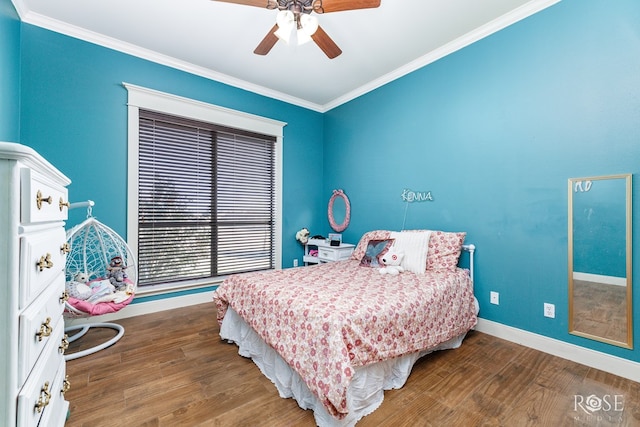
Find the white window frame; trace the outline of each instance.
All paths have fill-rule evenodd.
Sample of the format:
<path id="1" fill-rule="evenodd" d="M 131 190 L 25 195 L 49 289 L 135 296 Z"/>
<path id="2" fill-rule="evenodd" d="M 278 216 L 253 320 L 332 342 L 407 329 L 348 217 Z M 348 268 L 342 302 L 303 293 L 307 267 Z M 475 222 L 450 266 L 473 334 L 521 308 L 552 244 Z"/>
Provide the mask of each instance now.
<path id="1" fill-rule="evenodd" d="M 282 170 L 283 148 L 283 129 L 287 123 L 226 108 L 138 86 L 122 82 L 128 93 L 128 171 L 127 204 L 127 242 L 134 254 L 138 254 L 138 193 L 139 113 L 140 109 L 154 111 L 267 135 L 276 137 L 275 152 L 275 192 L 276 220 L 274 233 L 275 257 L 275 267 L 280 270 L 282 263 Z M 199 287 L 219 283 L 225 278 L 218 277 L 204 280 L 197 280 L 179 283 L 152 285 L 138 288 L 138 294 L 150 294 Z"/>

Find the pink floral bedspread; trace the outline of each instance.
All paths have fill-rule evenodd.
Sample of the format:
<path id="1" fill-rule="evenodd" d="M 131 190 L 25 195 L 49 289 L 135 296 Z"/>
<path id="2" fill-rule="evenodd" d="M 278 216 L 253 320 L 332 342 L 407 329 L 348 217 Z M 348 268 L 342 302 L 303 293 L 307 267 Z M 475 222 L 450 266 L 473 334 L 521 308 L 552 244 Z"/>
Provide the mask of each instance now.
<path id="1" fill-rule="evenodd" d="M 332 415 L 341 420 L 347 413 L 346 394 L 355 368 L 431 347 L 466 332 L 476 324 L 472 283 L 466 270 L 444 271 L 429 271 L 423 275 L 405 272 L 397 276 L 381 275 L 376 268 L 362 267 L 355 259 L 300 268 L 234 275 L 227 278 L 214 294 L 218 312 L 218 320 L 221 324 L 229 305 L 297 372 Z"/>

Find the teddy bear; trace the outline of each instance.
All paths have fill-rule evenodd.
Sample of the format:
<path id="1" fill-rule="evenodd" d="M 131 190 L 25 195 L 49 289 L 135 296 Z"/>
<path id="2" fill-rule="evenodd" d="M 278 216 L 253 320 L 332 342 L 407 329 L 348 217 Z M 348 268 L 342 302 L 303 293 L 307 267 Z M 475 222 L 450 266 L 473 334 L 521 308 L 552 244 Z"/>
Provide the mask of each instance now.
<path id="1" fill-rule="evenodd" d="M 92 289 L 86 284 L 89 280 L 89 275 L 82 272 L 80 272 L 75 275 L 74 279 L 65 283 L 65 287 L 67 294 L 71 297 L 81 300 L 85 300 L 89 299 L 92 295 Z"/>
<path id="2" fill-rule="evenodd" d="M 383 256 L 381 259 L 382 262 L 385 266 L 379 269 L 380 274 L 398 275 L 399 273 L 404 272 L 404 268 L 401 265 L 404 253 L 396 251 L 394 247 L 391 247 Z"/>
<path id="3" fill-rule="evenodd" d="M 126 290 L 127 284 L 125 280 L 128 276 L 125 272 L 126 267 L 121 256 L 114 256 L 111 260 L 109 266 L 107 267 L 108 273 L 108 278 L 110 282 L 115 288 L 117 290 Z"/>

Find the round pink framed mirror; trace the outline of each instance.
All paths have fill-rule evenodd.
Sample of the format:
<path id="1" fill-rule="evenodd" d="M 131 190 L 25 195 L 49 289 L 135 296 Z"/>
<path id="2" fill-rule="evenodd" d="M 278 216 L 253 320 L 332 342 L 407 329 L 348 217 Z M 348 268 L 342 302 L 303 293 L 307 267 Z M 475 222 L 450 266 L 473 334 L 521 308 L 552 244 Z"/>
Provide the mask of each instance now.
<path id="1" fill-rule="evenodd" d="M 331 228 L 337 232 L 342 232 L 347 228 L 350 222 L 350 202 L 343 190 L 339 189 L 340 190 L 334 190 L 328 205 L 328 217 Z M 339 219 L 342 209 L 340 209 L 336 214 L 335 204 L 337 200 L 339 204 L 344 204 L 344 216 L 341 222 L 337 224 L 336 217 L 337 215 Z"/>

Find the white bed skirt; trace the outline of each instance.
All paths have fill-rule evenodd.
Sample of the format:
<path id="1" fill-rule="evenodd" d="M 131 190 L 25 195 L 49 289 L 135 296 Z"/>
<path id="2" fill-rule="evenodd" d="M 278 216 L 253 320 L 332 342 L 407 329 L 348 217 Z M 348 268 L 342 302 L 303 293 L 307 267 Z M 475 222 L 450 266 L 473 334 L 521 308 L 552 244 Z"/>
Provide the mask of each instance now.
<path id="1" fill-rule="evenodd" d="M 460 347 L 466 333 L 443 343 L 431 349 L 425 350 L 363 367 L 356 368 L 347 394 L 348 414 L 344 419 L 338 420 L 330 415 L 320 401 L 308 388 L 301 378 L 277 353 L 273 348 L 265 343 L 259 336 L 230 306 L 225 315 L 220 331 L 221 338 L 237 344 L 241 356 L 251 358 L 265 376 L 273 382 L 282 398 L 294 398 L 302 409 L 311 409 L 314 413 L 315 420 L 318 426 L 353 426 L 360 419 L 376 410 L 382 403 L 385 390 L 401 388 L 405 383 L 415 362 L 421 357 L 434 351 Z"/>

